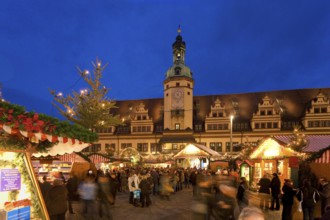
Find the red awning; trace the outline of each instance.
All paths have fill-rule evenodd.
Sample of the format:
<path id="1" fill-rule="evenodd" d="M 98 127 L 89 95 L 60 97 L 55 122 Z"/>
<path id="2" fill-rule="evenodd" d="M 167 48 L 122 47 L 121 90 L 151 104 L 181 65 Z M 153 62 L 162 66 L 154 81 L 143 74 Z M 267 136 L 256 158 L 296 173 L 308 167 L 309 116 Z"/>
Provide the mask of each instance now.
<path id="1" fill-rule="evenodd" d="M 323 153 L 321 157 L 314 160 L 316 161 L 313 162 L 318 163 L 330 163 L 330 149 L 329 149 L 324 152 Z"/>
<path id="2" fill-rule="evenodd" d="M 97 164 L 102 163 L 106 163 L 110 162 L 110 159 L 105 157 L 101 155 L 95 154 L 91 155 L 87 157 L 91 160 L 92 163 Z"/>

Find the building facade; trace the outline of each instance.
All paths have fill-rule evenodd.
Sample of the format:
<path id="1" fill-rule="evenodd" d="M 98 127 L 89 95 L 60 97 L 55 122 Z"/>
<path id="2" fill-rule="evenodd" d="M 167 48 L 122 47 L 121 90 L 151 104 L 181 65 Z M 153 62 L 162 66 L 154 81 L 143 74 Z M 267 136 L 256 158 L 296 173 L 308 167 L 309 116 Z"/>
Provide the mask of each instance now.
<path id="1" fill-rule="evenodd" d="M 180 32 L 172 46 L 173 64 L 166 73 L 163 83 L 164 97 L 159 99 L 125 100 L 116 102 L 117 108 L 111 113 L 119 115 L 124 125 L 98 130 L 99 142 L 85 149 L 84 152 L 97 152 L 104 153 L 111 149 L 117 154 L 130 147 L 138 150 L 141 154 L 176 153 L 190 143 L 198 143 L 206 146 L 222 154 L 236 154 L 241 151 L 243 145 L 257 145 L 258 141 L 267 136 L 280 135 L 291 135 L 294 127 L 299 125 L 304 130 L 305 134 L 330 135 L 330 88 L 306 89 L 223 95 L 193 96 L 194 86 L 194 81 L 191 70 L 186 64 L 185 59 L 186 46 Z M 233 120 L 229 117 L 233 115 Z"/>

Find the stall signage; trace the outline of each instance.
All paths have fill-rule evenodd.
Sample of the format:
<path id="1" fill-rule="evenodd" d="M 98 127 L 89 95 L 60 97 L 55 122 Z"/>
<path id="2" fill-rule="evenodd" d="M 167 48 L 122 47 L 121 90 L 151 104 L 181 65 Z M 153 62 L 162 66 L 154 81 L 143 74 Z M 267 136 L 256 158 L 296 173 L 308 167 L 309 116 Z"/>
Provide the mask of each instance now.
<path id="1" fill-rule="evenodd" d="M 27 207 L 24 207 L 7 212 L 7 219 L 10 220 L 30 220 L 30 206 L 25 206 Z"/>
<path id="2" fill-rule="evenodd" d="M 0 185 L 0 191 L 5 191 L 20 190 L 21 188 L 21 176 L 18 170 L 19 169 L 1 169 L 0 172 L 0 180 L 1 178 Z"/>

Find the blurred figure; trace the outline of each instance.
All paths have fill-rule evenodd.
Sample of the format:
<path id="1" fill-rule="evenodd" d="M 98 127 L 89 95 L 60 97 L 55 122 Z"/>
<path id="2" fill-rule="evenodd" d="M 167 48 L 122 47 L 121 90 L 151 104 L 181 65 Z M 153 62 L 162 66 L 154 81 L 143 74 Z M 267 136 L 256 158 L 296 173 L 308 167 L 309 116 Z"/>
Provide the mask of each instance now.
<path id="1" fill-rule="evenodd" d="M 158 173 L 154 168 L 151 172 L 151 176 L 153 181 L 153 195 L 158 195 L 159 193 L 159 180 L 160 178 Z"/>
<path id="2" fill-rule="evenodd" d="M 130 193 L 129 199 L 129 203 L 132 204 L 137 207 L 139 202 L 137 199 L 134 199 L 134 191 L 139 190 L 139 179 L 135 171 L 134 170 L 130 173 L 130 177 L 128 179 L 128 186 Z"/>
<path id="3" fill-rule="evenodd" d="M 43 176 L 43 180 L 42 184 L 41 182 L 39 183 L 42 195 L 44 199 L 44 201 L 48 192 L 52 186 L 47 180 L 47 176 Z"/>
<path id="4" fill-rule="evenodd" d="M 309 179 L 304 179 L 303 181 L 303 185 L 299 190 L 297 194 L 297 197 L 299 201 L 302 201 L 302 205 L 303 217 L 304 220 L 314 220 L 314 212 L 316 204 L 319 198 L 319 195 L 316 189 L 311 186 L 311 183 Z"/>
<path id="5" fill-rule="evenodd" d="M 328 206 L 330 206 L 330 185 L 326 178 L 322 177 L 319 180 L 320 185 L 320 189 L 319 192 L 321 196 L 321 213 L 323 216 L 325 212 L 325 208 Z"/>
<path id="6" fill-rule="evenodd" d="M 202 176 L 202 177 L 198 183 L 199 191 L 198 195 L 194 198 L 192 207 L 193 215 L 193 219 L 195 220 L 199 220 L 210 219 L 211 211 L 214 200 L 214 194 L 212 193 L 213 185 L 213 181 L 212 177 L 209 172 L 207 174 Z"/>
<path id="7" fill-rule="evenodd" d="M 238 188 L 236 197 L 240 212 L 241 210 L 249 205 L 248 192 L 247 192 L 249 188 L 248 183 L 245 177 L 241 177 L 240 180 L 240 182 Z"/>
<path id="8" fill-rule="evenodd" d="M 116 175 L 116 173 L 112 172 L 110 175 L 109 181 L 110 187 L 110 191 L 113 197 L 113 200 L 112 205 L 114 205 L 116 200 L 116 195 L 120 184 Z"/>
<path id="9" fill-rule="evenodd" d="M 141 180 L 139 186 L 139 187 L 141 190 L 141 199 L 142 209 L 146 204 L 146 208 L 147 206 L 148 208 L 151 203 L 150 196 L 150 191 L 151 185 L 148 179 L 148 177 L 146 173 L 144 171 L 141 175 Z"/>
<path id="10" fill-rule="evenodd" d="M 53 185 L 50 189 L 46 195 L 46 197 L 45 201 L 48 212 L 50 219 L 51 220 L 64 220 L 65 218 L 65 214 L 67 210 L 67 190 L 63 183 L 61 179 L 56 179 L 53 181 Z"/>
<path id="11" fill-rule="evenodd" d="M 269 208 L 270 190 L 270 185 L 271 181 L 270 180 L 267 176 L 267 174 L 266 174 L 259 180 L 258 185 L 260 186 L 259 191 L 260 204 L 260 208 L 261 210 L 265 209 L 268 210 Z"/>
<path id="12" fill-rule="evenodd" d="M 283 194 L 282 199 L 283 208 L 282 213 L 282 220 L 292 220 L 293 216 L 292 209 L 292 207 L 294 203 L 294 196 L 296 195 L 296 191 L 297 190 L 293 189 L 293 184 L 291 180 L 286 178 L 283 186 L 282 189 Z"/>
<path id="13" fill-rule="evenodd" d="M 318 220 L 329 220 L 330 218 L 330 205 L 328 206 L 326 206 L 325 211 L 321 218 Z"/>
<path id="14" fill-rule="evenodd" d="M 219 220 L 232 220 L 237 219 L 234 217 L 238 216 L 239 211 L 238 209 L 236 200 L 237 188 L 233 179 L 226 176 L 216 175 L 215 178 L 215 184 L 214 188 L 215 192 L 215 196 L 212 207 L 212 211 L 211 214 L 212 218 Z"/>
<path id="15" fill-rule="evenodd" d="M 186 168 L 184 171 L 184 182 L 185 188 L 188 188 L 189 190 L 190 186 L 190 182 L 189 178 L 190 174 L 188 170 Z"/>
<path id="16" fill-rule="evenodd" d="M 264 215 L 262 211 L 256 207 L 245 207 L 241 212 L 239 216 L 238 220 L 265 220 L 265 219 Z"/>
<path id="17" fill-rule="evenodd" d="M 122 171 L 121 174 L 121 186 L 122 192 L 126 193 L 128 190 L 128 179 L 127 175 L 125 171 Z"/>
<path id="18" fill-rule="evenodd" d="M 97 184 L 96 186 L 94 175 L 88 175 L 85 179 L 78 187 L 78 191 L 82 200 L 83 204 L 83 214 L 86 215 L 88 214 L 88 208 L 94 207 L 93 206 L 93 202 L 95 201 L 97 193 Z"/>
<path id="19" fill-rule="evenodd" d="M 195 169 L 193 169 L 190 175 L 190 183 L 192 184 L 193 190 L 193 196 L 197 196 L 197 177 L 198 171 Z"/>
<path id="20" fill-rule="evenodd" d="M 68 204 L 69 212 L 70 214 L 74 214 L 74 212 L 72 206 L 72 201 L 76 200 L 77 198 L 78 180 L 75 174 L 71 173 L 70 172 L 70 176 L 66 184 L 66 187 L 68 191 Z"/>
<path id="21" fill-rule="evenodd" d="M 99 213 L 99 215 L 102 219 L 103 215 L 103 206 L 108 219 L 112 219 L 112 215 L 110 211 L 110 207 L 113 202 L 113 198 L 112 194 L 110 190 L 109 175 L 101 173 L 98 177 L 98 182 L 97 180 L 98 187 L 98 191 L 99 205 L 98 209 Z"/>
<path id="22" fill-rule="evenodd" d="M 281 183 L 279 177 L 278 177 L 277 173 L 273 173 L 273 177 L 270 184 L 271 192 L 271 205 L 270 210 L 274 210 L 275 207 L 275 210 L 280 210 L 280 205 L 279 198 L 281 191 L 280 186 L 281 188 Z"/>
<path id="23" fill-rule="evenodd" d="M 160 179 L 160 190 L 159 192 L 162 199 L 167 198 L 165 199 L 170 200 L 170 197 L 169 197 L 172 192 L 174 192 L 173 188 L 170 183 L 170 178 L 168 173 L 167 172 L 163 174 Z"/>
<path id="24" fill-rule="evenodd" d="M 62 179 L 63 184 L 66 184 L 66 180 L 64 175 L 63 172 L 59 172 L 60 179 Z"/>

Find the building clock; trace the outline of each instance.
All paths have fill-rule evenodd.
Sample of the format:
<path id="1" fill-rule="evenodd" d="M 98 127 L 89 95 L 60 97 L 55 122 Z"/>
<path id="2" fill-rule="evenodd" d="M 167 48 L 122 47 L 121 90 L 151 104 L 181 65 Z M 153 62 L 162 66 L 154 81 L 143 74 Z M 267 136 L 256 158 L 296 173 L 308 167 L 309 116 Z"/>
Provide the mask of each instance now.
<path id="1" fill-rule="evenodd" d="M 177 88 L 179 89 L 174 89 L 172 93 L 172 107 L 175 108 L 183 108 L 184 104 L 183 100 L 184 96 L 184 94 L 183 89 L 181 89 Z"/>

